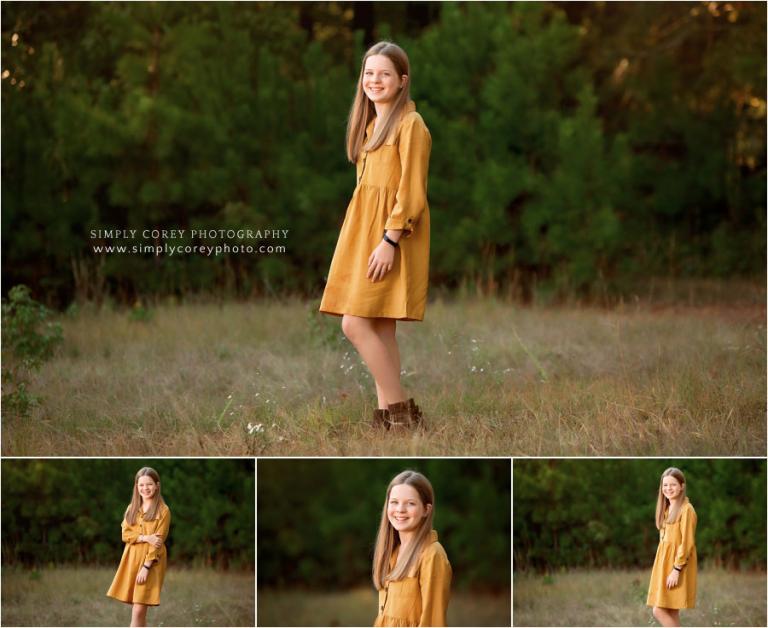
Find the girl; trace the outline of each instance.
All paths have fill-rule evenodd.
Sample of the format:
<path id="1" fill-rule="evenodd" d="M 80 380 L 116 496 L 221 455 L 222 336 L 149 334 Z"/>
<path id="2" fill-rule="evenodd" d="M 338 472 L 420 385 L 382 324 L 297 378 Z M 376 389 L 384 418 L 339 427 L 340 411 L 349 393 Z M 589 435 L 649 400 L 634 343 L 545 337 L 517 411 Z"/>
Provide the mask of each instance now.
<path id="1" fill-rule="evenodd" d="M 695 545 L 696 514 L 686 495 L 686 485 L 683 473 L 678 468 L 669 468 L 662 473 L 658 496 L 656 511 L 656 526 L 660 532 L 660 539 L 652 571 L 647 601 L 647 605 L 653 607 L 653 616 L 664 626 L 680 626 L 679 608 L 693 608 L 695 604 L 697 571 L 697 557 Z"/>
<path id="2" fill-rule="evenodd" d="M 343 317 L 342 330 L 358 351 L 375 379 L 378 403 L 373 419 L 375 425 L 415 426 L 422 422 L 422 413 L 412 398 L 407 399 L 400 383 L 400 356 L 396 336 L 396 320 L 423 321 L 428 285 L 429 238 L 429 210 L 426 195 L 431 136 L 409 95 L 410 73 L 408 57 L 399 46 L 386 41 L 375 44 L 364 55 L 355 98 L 349 115 L 346 139 L 348 160 L 356 164 L 357 183 L 341 229 L 320 307 L 321 312 Z"/>
<path id="3" fill-rule="evenodd" d="M 413 471 L 403 471 L 391 481 L 387 490 L 375 549 L 373 565 L 373 584 L 379 592 L 379 611 L 373 626 L 445 626 L 447 605 L 449 600 L 452 570 L 443 546 L 437 541 L 437 533 L 432 528 L 434 497 L 432 486 L 425 476 Z"/>
<path id="4" fill-rule="evenodd" d="M 159 605 L 162 586 L 167 565 L 167 555 L 165 544 L 168 536 L 171 517 L 170 511 L 161 494 L 159 474 L 151 468 L 145 467 L 138 471 L 135 477 L 132 499 L 126 510 L 122 524 L 122 539 L 125 545 L 121 561 L 107 595 L 123 602 L 132 604 L 132 613 L 131 626 L 146 626 L 147 607 Z"/>

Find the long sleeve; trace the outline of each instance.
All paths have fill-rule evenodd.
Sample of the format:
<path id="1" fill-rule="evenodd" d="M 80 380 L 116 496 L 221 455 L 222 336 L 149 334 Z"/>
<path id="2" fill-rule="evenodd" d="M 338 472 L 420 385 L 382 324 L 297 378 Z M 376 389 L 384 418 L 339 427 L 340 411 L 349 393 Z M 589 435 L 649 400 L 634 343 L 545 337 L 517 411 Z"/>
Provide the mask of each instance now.
<path id="1" fill-rule="evenodd" d="M 415 114 L 410 116 L 403 121 L 398 144 L 401 169 L 400 181 L 396 195 L 396 203 L 391 212 L 385 225 L 385 229 L 404 230 L 403 238 L 410 236 L 427 204 L 427 180 L 432 139 L 429 132 L 420 116 Z"/>
<path id="2" fill-rule="evenodd" d="M 452 576 L 452 570 L 449 562 L 442 548 L 436 548 L 434 546 L 427 551 L 420 566 L 419 580 L 421 595 L 422 611 L 418 626 L 446 626 L 446 614 L 450 593 L 450 588 Z"/>
<path id="3" fill-rule="evenodd" d="M 156 548 L 152 545 L 148 545 L 148 551 L 144 562 L 152 562 L 156 560 L 161 549 L 163 549 L 168 536 L 171 518 L 170 509 L 166 507 L 163 511 L 154 532 L 162 538 L 163 544 L 160 548 Z"/>
<path id="4" fill-rule="evenodd" d="M 674 565 L 681 568 L 687 564 L 691 552 L 695 545 L 695 532 L 697 521 L 697 516 L 692 506 L 686 504 L 681 514 L 679 529 L 681 537 L 681 542 L 677 550 Z"/>
<path id="5" fill-rule="evenodd" d="M 129 525 L 125 519 L 121 522 L 122 541 L 126 543 L 131 544 L 138 542 L 138 538 L 140 535 L 140 530 L 138 524 Z"/>

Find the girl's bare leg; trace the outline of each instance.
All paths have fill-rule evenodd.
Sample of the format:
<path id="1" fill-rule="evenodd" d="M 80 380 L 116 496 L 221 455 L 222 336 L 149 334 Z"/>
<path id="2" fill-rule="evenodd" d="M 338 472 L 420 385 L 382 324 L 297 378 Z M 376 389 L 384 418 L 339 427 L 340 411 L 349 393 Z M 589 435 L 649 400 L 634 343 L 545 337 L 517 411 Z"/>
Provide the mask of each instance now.
<path id="1" fill-rule="evenodd" d="M 146 625 L 147 605 L 143 604 L 135 603 L 132 606 L 132 610 L 131 627 L 145 627 Z"/>
<path id="2" fill-rule="evenodd" d="M 386 341 L 377 333 L 375 319 L 354 316 L 344 315 L 342 321 L 342 330 L 355 347 L 372 374 L 376 384 L 380 407 L 384 402 L 385 406 L 406 400 L 400 383 L 399 351 L 395 360 L 390 351 L 390 340 Z"/>
<path id="3" fill-rule="evenodd" d="M 662 626 L 669 627 L 680 627 L 679 614 L 679 610 L 675 609 L 668 609 L 660 607 L 653 607 L 653 615 Z"/>
<path id="4" fill-rule="evenodd" d="M 372 321 L 374 321 L 374 329 L 389 351 L 390 359 L 398 374 L 398 380 L 401 367 L 399 348 L 396 338 L 396 319 L 377 318 Z M 387 403 L 380 385 L 376 383 L 378 402 L 379 409 L 387 409 Z"/>

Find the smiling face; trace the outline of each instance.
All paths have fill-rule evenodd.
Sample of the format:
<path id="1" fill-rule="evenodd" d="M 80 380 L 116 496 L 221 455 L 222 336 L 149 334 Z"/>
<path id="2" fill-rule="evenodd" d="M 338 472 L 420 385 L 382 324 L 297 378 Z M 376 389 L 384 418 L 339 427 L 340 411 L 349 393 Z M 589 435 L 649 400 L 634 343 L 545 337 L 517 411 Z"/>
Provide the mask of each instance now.
<path id="1" fill-rule="evenodd" d="M 407 484 L 400 484 L 392 487 L 388 502 L 387 513 L 390 524 L 399 532 L 410 532 L 418 529 L 431 509 L 431 504 L 424 504 L 418 492 L 414 487 Z"/>
<path id="2" fill-rule="evenodd" d="M 672 475 L 667 475 L 662 480 L 662 492 L 667 499 L 674 500 L 680 497 L 685 486 Z"/>
<path id="3" fill-rule="evenodd" d="M 153 500 L 159 489 L 159 482 L 155 482 L 149 475 L 143 475 L 137 479 L 137 487 L 139 494 L 143 500 Z"/>
<path id="4" fill-rule="evenodd" d="M 375 103 L 388 103 L 396 97 L 406 79 L 399 76 L 391 59 L 384 55 L 377 54 L 369 56 L 366 60 L 363 75 L 363 89 L 368 98 Z"/>

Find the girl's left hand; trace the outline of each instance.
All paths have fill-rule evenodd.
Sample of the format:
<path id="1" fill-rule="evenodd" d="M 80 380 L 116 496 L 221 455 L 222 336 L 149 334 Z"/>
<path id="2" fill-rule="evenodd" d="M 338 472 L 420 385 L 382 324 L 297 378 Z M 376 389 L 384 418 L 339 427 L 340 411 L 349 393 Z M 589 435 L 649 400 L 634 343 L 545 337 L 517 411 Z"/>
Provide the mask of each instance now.
<path id="1" fill-rule="evenodd" d="M 671 589 L 677 586 L 679 577 L 679 572 L 673 568 L 673 569 L 668 576 L 666 581 L 667 589 Z"/>
<path id="2" fill-rule="evenodd" d="M 136 580 L 137 584 L 144 584 L 146 581 L 149 573 L 149 569 L 146 568 L 146 566 L 142 566 L 137 576 Z"/>
<path id="3" fill-rule="evenodd" d="M 368 267 L 367 278 L 375 282 L 383 278 L 392 268 L 394 260 L 395 250 L 393 246 L 382 240 L 378 246 L 374 250 L 371 254 L 368 261 Z"/>

